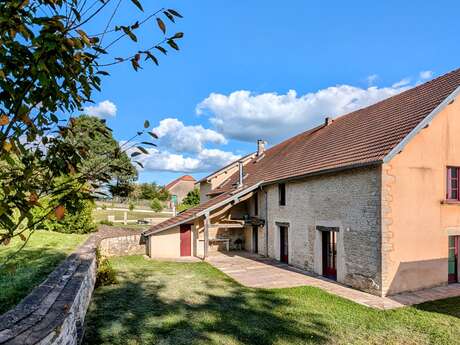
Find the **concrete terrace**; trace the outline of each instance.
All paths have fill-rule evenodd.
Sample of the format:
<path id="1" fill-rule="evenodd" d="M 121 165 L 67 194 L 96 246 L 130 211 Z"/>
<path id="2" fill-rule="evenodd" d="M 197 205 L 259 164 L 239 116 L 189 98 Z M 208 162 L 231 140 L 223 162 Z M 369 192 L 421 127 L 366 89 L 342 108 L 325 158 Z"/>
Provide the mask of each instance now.
<path id="1" fill-rule="evenodd" d="M 229 253 L 220 253 L 210 256 L 206 261 L 232 278 L 244 286 L 256 288 L 283 288 L 303 286 L 311 286 L 320 288 L 328 292 L 369 307 L 385 310 L 423 303 L 429 301 L 446 298 L 460 296 L 460 284 L 454 284 L 412 292 L 403 293 L 389 297 L 380 297 L 345 286 L 336 282 L 293 267 L 269 258 L 265 258 L 258 255 L 246 252 L 231 252 Z"/>

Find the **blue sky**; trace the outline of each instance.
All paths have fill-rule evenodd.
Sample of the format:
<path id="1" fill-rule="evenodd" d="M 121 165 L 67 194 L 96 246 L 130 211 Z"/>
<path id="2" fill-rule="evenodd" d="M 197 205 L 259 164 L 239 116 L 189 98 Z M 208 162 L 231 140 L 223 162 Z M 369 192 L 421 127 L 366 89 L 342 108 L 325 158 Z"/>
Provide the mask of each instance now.
<path id="1" fill-rule="evenodd" d="M 145 15 L 126 0 L 115 18 L 115 23 L 127 23 L 134 18 L 141 18 L 161 7 L 174 8 L 185 17 L 175 25 L 169 25 L 170 32 L 183 31 L 186 36 L 180 41 L 181 50 L 160 58 L 160 67 L 146 62 L 142 71 L 134 72 L 128 63 L 110 68 L 111 75 L 103 80 L 103 91 L 94 95 L 96 108 L 87 110 L 105 117 L 118 140 L 125 140 L 141 128 L 146 118 L 160 135 L 159 151 L 143 158 L 146 169 L 140 172 L 140 181 L 155 181 L 163 184 L 184 173 L 200 177 L 230 160 L 254 150 L 256 138 L 266 139 L 272 145 L 287 137 L 307 129 L 323 120 L 325 116 L 337 116 L 394 94 L 460 66 L 460 50 L 458 26 L 459 1 L 416 2 L 403 1 L 291 1 L 251 0 L 213 1 L 207 0 L 183 1 L 144 1 Z M 139 43 L 122 42 L 114 47 L 113 56 L 120 56 L 134 49 L 142 49 L 161 39 L 161 34 L 150 21 L 139 33 Z M 101 21 L 93 24 L 95 31 Z"/>

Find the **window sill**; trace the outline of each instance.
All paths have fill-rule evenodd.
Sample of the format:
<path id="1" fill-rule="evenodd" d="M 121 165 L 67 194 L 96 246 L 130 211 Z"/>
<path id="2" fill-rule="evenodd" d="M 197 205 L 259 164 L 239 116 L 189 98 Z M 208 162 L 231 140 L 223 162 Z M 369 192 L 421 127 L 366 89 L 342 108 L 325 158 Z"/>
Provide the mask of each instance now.
<path id="1" fill-rule="evenodd" d="M 442 204 L 456 205 L 460 205 L 460 200 L 442 200 L 441 203 Z"/>

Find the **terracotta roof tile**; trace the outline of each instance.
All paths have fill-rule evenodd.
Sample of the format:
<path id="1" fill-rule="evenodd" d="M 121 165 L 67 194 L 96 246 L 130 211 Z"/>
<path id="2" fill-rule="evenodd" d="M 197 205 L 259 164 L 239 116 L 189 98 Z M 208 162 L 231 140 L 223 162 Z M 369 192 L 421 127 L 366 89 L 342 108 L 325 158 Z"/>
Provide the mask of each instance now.
<path id="1" fill-rule="evenodd" d="M 174 180 L 168 184 L 164 187 L 167 191 L 168 190 L 174 186 L 176 184 L 181 181 L 185 181 L 196 182 L 196 181 L 192 176 L 188 175 L 184 175 Z"/>
<path id="2" fill-rule="evenodd" d="M 322 125 L 297 135 L 278 144 L 267 150 L 262 159 L 256 157 L 244 166 L 244 186 L 249 187 L 261 182 L 268 183 L 280 180 L 313 174 L 339 168 L 348 168 L 361 165 L 381 163 L 384 157 L 406 137 L 413 129 L 453 92 L 460 86 L 460 68 L 445 75 L 367 107 L 336 118 L 333 122 L 326 126 Z M 167 228 L 187 219 L 229 197 L 231 192 L 235 188 L 239 172 L 235 173 L 213 192 L 222 194 L 195 208 L 186 211 L 177 216 L 151 228 L 148 232 Z"/>

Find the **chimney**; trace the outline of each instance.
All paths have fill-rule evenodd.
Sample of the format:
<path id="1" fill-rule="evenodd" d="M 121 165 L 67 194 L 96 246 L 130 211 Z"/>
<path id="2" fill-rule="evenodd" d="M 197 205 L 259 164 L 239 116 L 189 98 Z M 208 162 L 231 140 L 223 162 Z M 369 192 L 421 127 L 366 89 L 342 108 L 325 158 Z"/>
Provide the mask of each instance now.
<path id="1" fill-rule="evenodd" d="M 243 163 L 244 162 L 240 161 L 238 162 L 239 174 L 238 188 L 242 187 L 243 185 Z"/>
<path id="2" fill-rule="evenodd" d="M 324 125 L 326 126 L 330 125 L 333 121 L 331 117 L 327 117 L 326 116 Z"/>
<path id="3" fill-rule="evenodd" d="M 257 157 L 259 157 L 263 155 L 265 151 L 265 147 L 266 141 L 262 140 L 263 139 L 258 139 L 257 142 Z"/>

